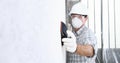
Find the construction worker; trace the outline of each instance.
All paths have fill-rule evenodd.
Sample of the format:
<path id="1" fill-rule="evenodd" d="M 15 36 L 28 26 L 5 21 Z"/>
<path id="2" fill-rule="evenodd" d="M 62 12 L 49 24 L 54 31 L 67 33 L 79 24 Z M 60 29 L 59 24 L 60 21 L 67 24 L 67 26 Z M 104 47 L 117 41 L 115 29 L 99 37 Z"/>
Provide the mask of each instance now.
<path id="1" fill-rule="evenodd" d="M 90 29 L 85 26 L 85 24 L 88 19 L 88 9 L 86 5 L 84 3 L 80 2 L 74 5 L 73 6 L 69 14 L 72 20 L 71 19 L 71 23 L 73 30 L 74 31 L 71 31 L 67 30 L 67 38 L 63 38 L 62 40 L 67 51 L 67 63 L 95 63 L 95 61 L 97 53 L 97 43 L 95 35 Z"/>

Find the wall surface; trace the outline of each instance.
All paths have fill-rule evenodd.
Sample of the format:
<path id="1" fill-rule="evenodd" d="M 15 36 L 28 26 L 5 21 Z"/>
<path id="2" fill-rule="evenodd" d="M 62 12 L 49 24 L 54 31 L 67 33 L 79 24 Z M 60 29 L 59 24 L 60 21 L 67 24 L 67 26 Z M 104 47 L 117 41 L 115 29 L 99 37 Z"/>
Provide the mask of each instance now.
<path id="1" fill-rule="evenodd" d="M 60 32 L 60 21 L 65 21 L 65 4 L 64 0 L 0 0 L 0 63 L 65 63 L 65 61 L 61 45 Z"/>
<path id="2" fill-rule="evenodd" d="M 98 41 L 98 47 L 101 48 L 101 44 L 103 43 L 103 47 L 106 48 L 120 48 L 120 38 L 119 40 L 120 32 L 120 27 L 119 29 L 120 25 L 119 26 L 120 22 L 120 18 L 119 20 L 120 16 L 120 7 L 119 9 L 120 4 L 120 0 L 91 0 L 93 1 L 88 0 L 89 14 L 89 28 L 91 28 L 93 30 L 97 37 Z"/>

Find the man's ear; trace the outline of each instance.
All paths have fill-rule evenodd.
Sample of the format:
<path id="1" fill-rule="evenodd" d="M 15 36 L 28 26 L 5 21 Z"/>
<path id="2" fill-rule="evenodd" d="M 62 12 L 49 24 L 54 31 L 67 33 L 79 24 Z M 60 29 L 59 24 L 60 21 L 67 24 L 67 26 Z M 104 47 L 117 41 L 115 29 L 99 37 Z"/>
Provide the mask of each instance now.
<path id="1" fill-rule="evenodd" d="M 85 16 L 87 17 L 83 17 L 85 18 L 85 23 L 88 19 L 88 16 Z"/>
<path id="2" fill-rule="evenodd" d="M 82 17 L 85 19 L 83 19 L 83 23 L 85 23 L 87 21 L 88 17 L 87 15 L 86 17 Z"/>

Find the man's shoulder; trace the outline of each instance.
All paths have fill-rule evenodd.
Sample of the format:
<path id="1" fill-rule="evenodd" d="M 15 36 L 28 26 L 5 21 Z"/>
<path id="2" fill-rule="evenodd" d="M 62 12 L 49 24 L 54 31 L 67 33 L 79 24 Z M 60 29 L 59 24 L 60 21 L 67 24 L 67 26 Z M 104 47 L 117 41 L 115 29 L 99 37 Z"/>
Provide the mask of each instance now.
<path id="1" fill-rule="evenodd" d="M 86 27 L 86 32 L 85 30 L 86 34 L 88 34 L 90 36 L 95 36 L 95 34 L 90 28 Z"/>
<path id="2" fill-rule="evenodd" d="M 85 31 L 83 32 L 89 33 L 93 33 L 93 31 L 89 28 L 85 26 L 83 30 Z"/>

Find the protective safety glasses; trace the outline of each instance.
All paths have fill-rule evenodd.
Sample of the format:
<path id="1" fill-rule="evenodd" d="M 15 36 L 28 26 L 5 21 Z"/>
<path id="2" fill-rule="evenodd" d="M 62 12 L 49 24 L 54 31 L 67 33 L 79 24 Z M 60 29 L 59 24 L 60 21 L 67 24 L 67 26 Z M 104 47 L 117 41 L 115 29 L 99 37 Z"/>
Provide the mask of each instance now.
<path id="1" fill-rule="evenodd" d="M 72 14 L 71 17 L 72 18 L 78 17 L 79 18 L 85 17 L 86 19 L 87 15 L 77 14 Z"/>

